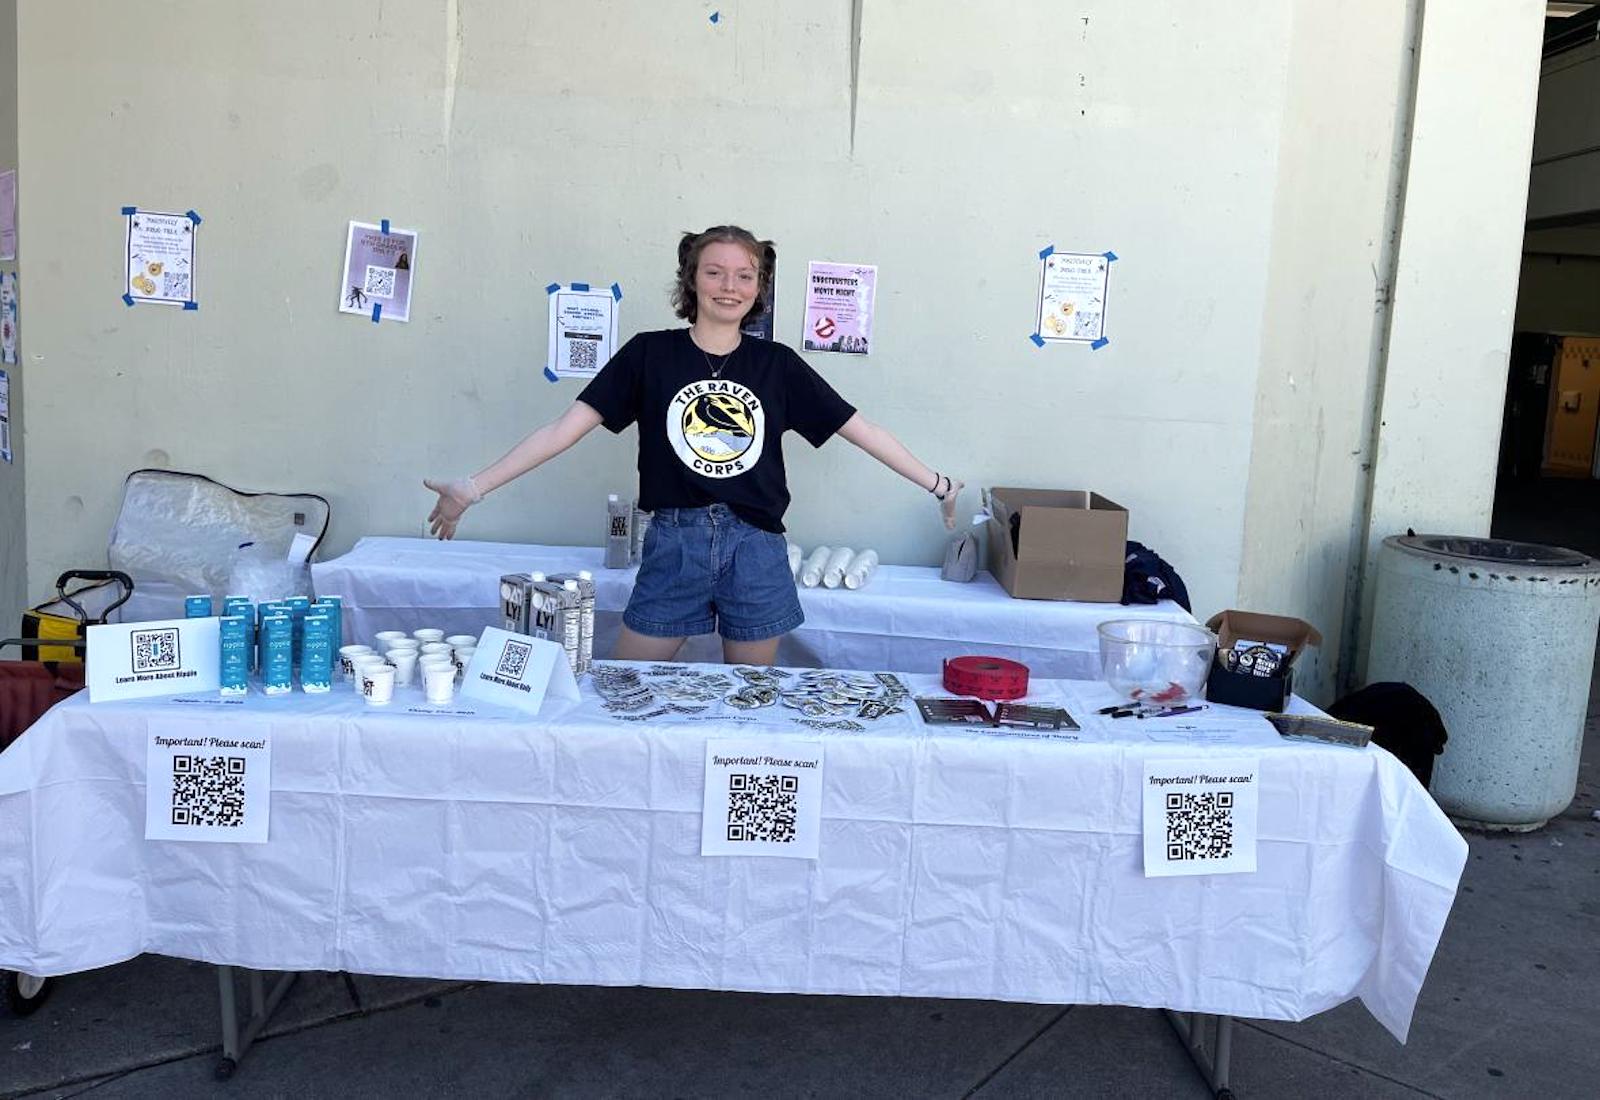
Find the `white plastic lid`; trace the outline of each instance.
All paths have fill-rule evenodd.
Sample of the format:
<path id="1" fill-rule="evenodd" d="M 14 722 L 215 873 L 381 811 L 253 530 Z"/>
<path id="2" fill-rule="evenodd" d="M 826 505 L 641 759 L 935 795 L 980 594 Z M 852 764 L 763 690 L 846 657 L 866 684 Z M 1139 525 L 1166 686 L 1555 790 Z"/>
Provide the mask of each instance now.
<path id="1" fill-rule="evenodd" d="M 619 499 L 618 495 L 613 493 L 614 494 L 608 494 L 608 503 L 618 503 Z"/>
<path id="2" fill-rule="evenodd" d="M 539 571 L 530 572 L 530 579 L 535 582 L 542 582 L 546 580 L 546 574 Z"/>
<path id="3" fill-rule="evenodd" d="M 578 584 L 576 580 L 572 579 L 568 579 L 563 582 L 563 587 L 565 590 L 574 592 L 578 591 Z"/>
<path id="4" fill-rule="evenodd" d="M 578 576 L 584 580 L 593 580 L 593 575 L 592 571 L 586 570 L 580 570 Z"/>

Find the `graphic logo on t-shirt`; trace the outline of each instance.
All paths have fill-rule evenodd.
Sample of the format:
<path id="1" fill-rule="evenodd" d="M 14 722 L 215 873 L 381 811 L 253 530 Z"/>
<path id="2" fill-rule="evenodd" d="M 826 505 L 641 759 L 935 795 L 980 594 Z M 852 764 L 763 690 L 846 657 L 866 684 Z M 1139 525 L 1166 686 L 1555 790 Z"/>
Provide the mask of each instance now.
<path id="1" fill-rule="evenodd" d="M 764 440 L 765 412 L 762 404 L 748 387 L 724 380 L 707 379 L 684 386 L 668 404 L 666 426 L 667 437 L 680 460 L 691 469 L 707 477 L 720 478 L 736 476 L 752 469 L 760 458 Z"/>

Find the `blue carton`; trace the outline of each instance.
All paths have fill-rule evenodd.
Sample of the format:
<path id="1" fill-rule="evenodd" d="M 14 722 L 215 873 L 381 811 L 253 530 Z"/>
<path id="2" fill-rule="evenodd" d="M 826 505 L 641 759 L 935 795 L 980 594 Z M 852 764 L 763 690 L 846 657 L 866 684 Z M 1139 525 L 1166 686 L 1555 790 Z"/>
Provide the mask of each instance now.
<path id="1" fill-rule="evenodd" d="M 249 661 L 248 656 L 248 621 L 243 615 L 224 615 L 220 621 L 220 693 L 224 696 L 240 696 L 248 694 Z"/>

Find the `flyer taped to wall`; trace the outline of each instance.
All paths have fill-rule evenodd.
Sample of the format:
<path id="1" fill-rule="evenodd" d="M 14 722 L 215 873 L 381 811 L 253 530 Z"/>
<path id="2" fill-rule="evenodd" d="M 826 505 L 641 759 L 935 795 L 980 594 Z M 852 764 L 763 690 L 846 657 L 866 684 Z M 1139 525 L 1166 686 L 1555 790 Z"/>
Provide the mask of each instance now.
<path id="1" fill-rule="evenodd" d="M 18 277 L 15 272 L 0 273 L 0 364 L 13 365 L 17 363 L 17 351 L 19 318 Z"/>
<path id="2" fill-rule="evenodd" d="M 17 173 L 15 169 L 0 171 L 0 261 L 12 261 L 16 259 L 16 217 Z"/>
<path id="3" fill-rule="evenodd" d="M 375 322 L 388 321 L 408 322 L 417 240 L 416 230 L 393 227 L 386 222 L 379 224 L 351 221 L 348 226 L 339 309 L 341 313 L 362 315 Z"/>
<path id="4" fill-rule="evenodd" d="M 548 338 L 546 371 L 560 378 L 592 378 L 609 360 L 617 347 L 618 301 L 612 288 L 579 283 L 565 286 L 555 285 L 548 293 Z"/>
<path id="5" fill-rule="evenodd" d="M 127 206 L 124 210 L 126 231 L 124 300 L 130 304 L 136 302 L 193 307 L 197 302 L 195 262 L 199 217 L 192 212 L 176 213 L 149 211 Z"/>
<path id="6" fill-rule="evenodd" d="M 1036 333 L 1045 341 L 1094 343 L 1104 337 L 1110 261 L 1105 254 L 1053 252 L 1042 260 Z"/>
<path id="7" fill-rule="evenodd" d="M 10 381 L 7 372 L 0 370 L 0 460 L 8 464 L 13 462 L 13 454 L 11 444 L 9 406 Z"/>
<path id="8" fill-rule="evenodd" d="M 870 354 L 875 304 L 876 266 L 811 261 L 808 266 L 805 324 L 803 346 L 805 350 L 865 355 Z"/>

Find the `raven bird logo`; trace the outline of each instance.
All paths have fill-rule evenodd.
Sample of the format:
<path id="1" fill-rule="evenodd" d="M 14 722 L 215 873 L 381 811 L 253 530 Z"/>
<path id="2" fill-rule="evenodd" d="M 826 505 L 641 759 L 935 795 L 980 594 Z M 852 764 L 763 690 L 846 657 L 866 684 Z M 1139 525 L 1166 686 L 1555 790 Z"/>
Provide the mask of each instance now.
<path id="1" fill-rule="evenodd" d="M 697 456 L 709 463 L 722 463 L 732 461 L 746 452 L 752 444 L 755 430 L 754 416 L 744 401 L 728 394 L 703 394 L 690 402 L 683 413 L 682 426 L 685 441 Z"/>

